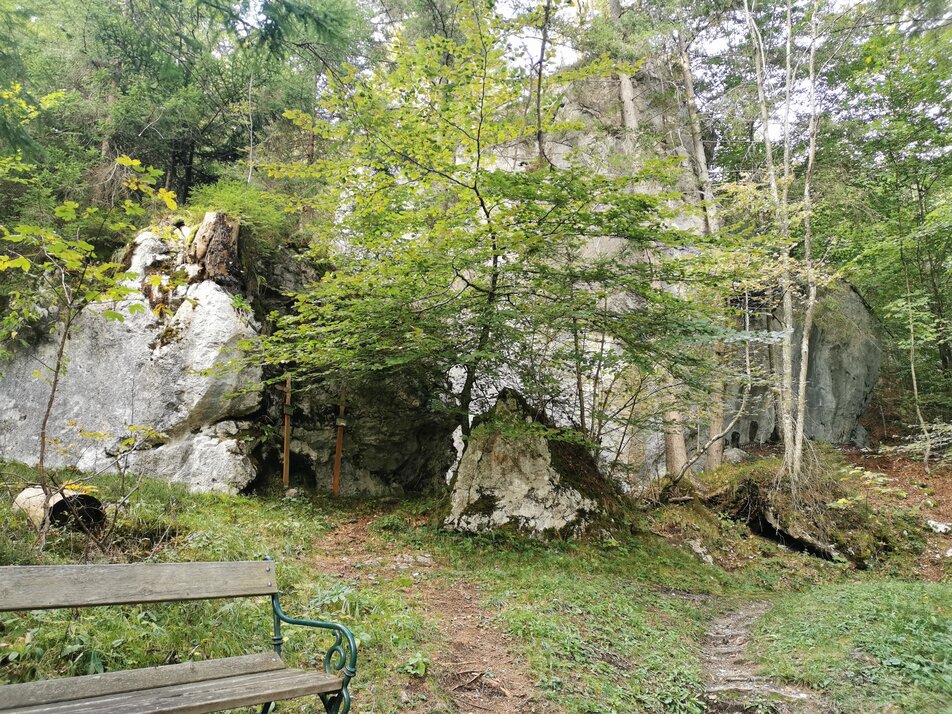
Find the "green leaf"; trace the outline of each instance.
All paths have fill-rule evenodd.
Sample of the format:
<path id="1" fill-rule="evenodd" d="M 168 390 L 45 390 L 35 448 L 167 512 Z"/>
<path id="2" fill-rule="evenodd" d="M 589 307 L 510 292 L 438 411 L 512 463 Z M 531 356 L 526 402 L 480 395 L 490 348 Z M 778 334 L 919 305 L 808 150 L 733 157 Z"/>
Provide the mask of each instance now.
<path id="1" fill-rule="evenodd" d="M 66 201 L 54 210 L 55 215 L 62 220 L 67 221 L 72 221 L 76 220 L 76 211 L 79 207 L 78 203 L 71 201 Z"/>
<path id="2" fill-rule="evenodd" d="M 20 256 L 11 259 L 7 256 L 0 256 L 0 271 L 11 269 L 20 269 L 25 273 L 29 271 L 31 264 L 29 260 L 24 256 Z"/>

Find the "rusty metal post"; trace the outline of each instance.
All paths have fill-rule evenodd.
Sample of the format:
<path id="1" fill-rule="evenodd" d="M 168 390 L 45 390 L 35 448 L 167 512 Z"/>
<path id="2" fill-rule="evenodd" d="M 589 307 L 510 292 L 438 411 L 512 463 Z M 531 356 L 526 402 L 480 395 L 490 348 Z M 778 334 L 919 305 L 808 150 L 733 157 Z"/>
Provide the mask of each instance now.
<path id="1" fill-rule="evenodd" d="M 336 422 L 337 428 L 337 435 L 335 457 L 332 484 L 332 493 L 335 497 L 339 496 L 340 490 L 340 477 L 342 454 L 343 439 L 346 422 L 344 418 L 345 410 L 345 403 L 343 393 L 340 398 L 339 411 L 339 415 Z"/>
<path id="2" fill-rule="evenodd" d="M 289 463 L 290 447 L 291 427 L 290 418 L 291 396 L 291 377 L 289 372 L 286 376 L 284 403 L 284 433 L 283 456 L 283 472 L 282 477 L 284 488 L 289 488 Z"/>

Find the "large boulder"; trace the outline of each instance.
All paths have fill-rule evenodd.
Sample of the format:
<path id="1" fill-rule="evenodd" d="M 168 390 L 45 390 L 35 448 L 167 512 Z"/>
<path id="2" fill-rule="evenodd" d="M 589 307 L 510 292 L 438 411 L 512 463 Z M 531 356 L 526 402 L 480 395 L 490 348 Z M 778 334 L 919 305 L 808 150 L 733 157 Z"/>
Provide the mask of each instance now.
<path id="1" fill-rule="evenodd" d="M 807 405 L 805 433 L 809 439 L 834 444 L 867 445 L 867 435 L 859 422 L 869 407 L 879 376 L 882 354 L 875 328 L 874 317 L 858 294 L 848 284 L 840 283 L 820 293 L 811 335 L 806 395 Z M 776 396 L 772 385 L 763 381 L 754 385 L 746 409 L 725 439 L 725 460 L 736 459 L 741 453 L 740 447 L 765 443 L 780 438 L 775 403 Z M 650 424 L 637 431 L 625 453 L 634 480 L 644 482 L 666 474 L 664 442 L 660 424 Z M 755 369 L 762 374 L 769 374 L 771 359 L 779 360 L 778 346 L 754 348 Z M 699 432 L 691 426 L 706 417 L 704 404 L 692 412 L 685 430 L 690 452 L 695 447 Z M 726 411 L 726 419 L 732 418 L 741 403 L 741 385 L 733 384 L 734 393 Z M 801 324 L 794 327 L 794 374 L 799 376 Z M 783 327 L 774 318 L 754 329 L 778 331 Z M 706 429 L 702 426 L 700 436 L 701 441 L 708 439 Z M 704 459 L 695 464 L 700 470 Z"/>
<path id="2" fill-rule="evenodd" d="M 113 470 L 122 465 L 134 471 L 182 482 L 197 490 L 237 491 L 247 485 L 257 474 L 250 457 L 251 445 L 236 421 L 259 410 L 261 369 L 254 365 L 235 370 L 221 369 L 238 354 L 239 343 L 256 335 L 256 324 L 229 292 L 212 279 L 205 279 L 205 263 L 183 260 L 190 232 L 169 228 L 139 235 L 127 260 L 131 270 L 140 275 L 135 284 L 142 290 L 117 308 L 126 317 L 121 321 L 104 318 L 105 306 L 91 305 L 76 320 L 66 347 L 66 368 L 60 380 L 49 426 L 49 466 L 74 465 L 88 471 Z M 56 333 L 0 366 L 0 458 L 35 464 L 38 455 L 39 427 L 49 394 L 49 383 L 35 374 L 40 363 L 54 364 Z M 177 286 L 166 279 L 164 290 L 145 280 L 151 274 L 169 275 L 184 265 L 193 279 Z M 219 263 L 214 277 L 224 282 L 230 280 Z M 122 456 L 131 438 L 137 449 Z"/>
<path id="3" fill-rule="evenodd" d="M 123 260 L 135 277 L 128 285 L 137 291 L 116 310 L 126 316 L 123 321 L 104 319 L 105 306 L 91 306 L 78 318 L 67 344 L 67 369 L 60 382 L 50 424 L 49 466 L 74 466 L 87 471 L 126 469 L 187 484 L 192 490 L 236 492 L 263 475 L 272 477 L 281 471 L 282 394 L 262 388 L 263 369 L 252 364 L 233 370 L 229 365 L 240 353 L 240 344 L 261 334 L 263 322 L 250 315 L 249 304 L 257 307 L 262 318 L 274 310 L 289 309 L 289 294 L 319 277 L 309 263 L 296 259 L 293 251 L 256 252 L 255 237 L 241 229 L 238 220 L 210 211 L 197 228 L 167 226 L 140 233 Z M 382 496 L 445 487 L 443 476 L 454 459 L 451 435 L 457 420 L 433 398 L 438 386 L 400 374 L 352 388 L 348 396 L 341 479 L 343 495 Z M 49 393 L 48 383 L 33 375 L 40 363 L 52 364 L 56 341 L 40 331 L 34 346 L 0 365 L 0 458 L 34 464 L 38 453 L 39 426 Z M 334 459 L 339 394 L 323 382 L 294 383 L 290 474 L 294 481 L 329 489 Z"/>
<path id="4" fill-rule="evenodd" d="M 534 412 L 516 392 L 504 389 L 493 409 L 478 420 L 469 438 L 452 483 L 450 512 L 443 523 L 450 529 L 466 532 L 477 532 L 507 527 L 538 535 L 571 534 L 582 530 L 603 512 L 606 501 L 614 495 L 614 488 L 601 477 L 591 454 L 584 446 L 555 438 L 559 435 L 545 416 Z"/>

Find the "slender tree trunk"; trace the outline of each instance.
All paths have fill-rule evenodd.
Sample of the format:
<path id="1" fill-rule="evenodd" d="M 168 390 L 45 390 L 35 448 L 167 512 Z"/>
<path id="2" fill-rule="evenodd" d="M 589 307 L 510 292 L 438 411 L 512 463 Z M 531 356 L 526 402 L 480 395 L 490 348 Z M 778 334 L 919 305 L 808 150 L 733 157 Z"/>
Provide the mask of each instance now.
<path id="1" fill-rule="evenodd" d="M 708 431 L 710 436 L 720 433 L 724 426 L 725 401 L 727 397 L 727 393 L 724 380 L 717 378 L 714 383 L 711 395 L 711 402 L 708 412 Z M 723 464 L 724 444 L 723 438 L 710 440 L 706 449 L 704 471 L 714 471 Z M 723 365 L 724 356 L 718 349 L 715 360 L 718 368 Z"/>
<path id="2" fill-rule="evenodd" d="M 248 86 L 248 122 L 249 142 L 247 184 L 252 184 L 254 164 L 254 132 L 253 109 L 253 73 L 250 72 Z"/>
<path id="3" fill-rule="evenodd" d="M 811 45 L 809 55 L 810 108 L 809 127 L 809 141 L 807 165 L 804 181 L 803 209 L 804 251 L 803 262 L 807 280 L 807 294 L 800 348 L 800 366 L 798 380 L 797 408 L 795 441 L 793 453 L 792 473 L 799 477 L 803 472 L 803 462 L 805 431 L 807 412 L 807 389 L 811 334 L 817 297 L 817 279 L 812 250 L 813 246 L 812 219 L 813 215 L 812 188 L 815 162 L 818 124 L 816 93 L 816 71 L 817 11 L 814 5 L 811 21 Z"/>
<path id="4" fill-rule="evenodd" d="M 745 379 L 741 404 L 731 420 L 725 427 L 722 423 L 720 432 L 712 432 L 708 441 L 704 446 L 705 454 L 709 449 L 712 443 L 722 442 L 724 437 L 732 430 L 742 415 L 746 412 L 753 381 L 750 343 L 748 340 L 745 344 Z M 698 450 L 694 457 L 683 464 L 672 480 L 669 491 L 673 489 L 681 480 L 685 478 L 688 471 L 701 456 L 702 451 Z M 745 301 L 744 312 L 745 330 L 749 332 L 750 326 L 749 293 L 746 289 L 743 297 Z M 703 484 L 694 484 L 695 490 L 703 490 Z"/>
<path id="5" fill-rule="evenodd" d="M 178 197 L 179 203 L 184 203 L 188 200 L 194 180 L 194 165 L 195 145 L 194 141 L 190 141 L 187 148 L 186 159 L 180 193 Z"/>
<path id="6" fill-rule="evenodd" d="M 713 188 L 709 173 L 703 141 L 703 134 L 699 115 L 689 54 L 682 33 L 676 32 L 685 93 L 685 101 L 687 108 L 692 142 L 693 166 L 705 216 L 705 226 L 707 235 L 713 235 L 719 232 L 721 228 L 717 207 L 714 198 Z"/>
<path id="7" fill-rule="evenodd" d="M 38 479 L 44 494 L 43 513 L 41 525 L 36 544 L 36 549 L 39 553 L 44 549 L 49 529 L 50 501 L 56 490 L 51 486 L 46 467 L 46 456 L 48 444 L 48 429 L 55 402 L 64 361 L 66 345 L 68 341 L 73 320 L 75 316 L 71 307 L 67 307 L 67 319 L 57 345 L 57 349 L 53 367 L 53 373 L 50 383 L 50 392 L 40 425 L 37 470 Z"/>
<path id="8" fill-rule="evenodd" d="M 493 236 L 492 241 L 493 256 L 490 282 L 485 304 L 486 320 L 480 329 L 475 352 L 480 355 L 488 344 L 492 333 L 491 322 L 498 297 L 498 286 L 500 267 L 497 239 Z M 474 362 L 466 366 L 466 374 L 459 398 L 460 414 L 460 419 L 459 423 L 463 436 L 467 437 L 471 433 L 470 414 L 473 398 L 473 392 L 481 363 L 481 359 L 477 358 Z M 483 207 L 484 213 L 489 221 L 488 209 Z"/>
<path id="9" fill-rule="evenodd" d="M 311 108 L 312 125 L 309 134 L 306 157 L 308 165 L 313 164 L 315 157 L 315 150 L 316 136 L 313 125 L 319 106 L 318 100 L 320 95 L 320 86 L 321 72 L 316 68 L 314 72 L 314 78 L 311 102 Z"/>
<path id="10" fill-rule="evenodd" d="M 577 319 L 573 318 L 572 323 L 573 329 L 574 363 L 578 404 L 579 422 L 581 433 L 588 435 L 588 430 L 586 420 L 586 415 L 584 381 L 582 371 L 582 359 L 583 355 L 582 348 L 580 341 Z"/>
<path id="11" fill-rule="evenodd" d="M 679 410 L 671 408 L 665 411 L 663 418 L 663 429 L 665 437 L 665 460 L 666 472 L 672 479 L 683 473 L 688 460 L 683 429 L 683 417 Z"/>
<path id="12" fill-rule="evenodd" d="M 635 97 L 634 84 L 630 74 L 618 72 L 619 86 L 619 96 L 621 104 L 623 127 L 630 132 L 636 131 L 639 126 L 638 117 L 635 105 Z M 619 0 L 609 0 L 609 14 L 614 21 L 620 24 L 622 13 L 621 5 Z"/>
<path id="13" fill-rule="evenodd" d="M 901 248 L 900 254 L 904 272 L 907 305 L 909 336 L 909 348 L 908 352 L 910 365 L 910 375 L 917 420 L 925 442 L 925 447 L 923 457 L 923 464 L 926 472 L 930 473 L 929 460 L 930 462 L 932 444 L 930 431 L 921 408 L 921 403 L 918 385 L 918 379 L 916 365 L 916 336 L 911 287 L 908 264 L 905 259 Z"/>
<path id="14" fill-rule="evenodd" d="M 704 231 L 707 236 L 712 236 L 718 233 L 721 227 L 704 149 L 702 129 L 698 112 L 691 65 L 686 43 L 681 32 L 676 32 L 680 63 L 681 67 L 692 142 L 693 167 L 699 194 L 704 212 Z M 718 377 L 713 386 L 708 414 L 709 436 L 722 432 L 724 421 L 724 403 L 726 393 L 724 381 Z M 722 438 L 710 440 L 706 452 L 704 469 L 709 471 L 718 468 L 723 460 L 724 443 Z M 716 367 L 721 368 L 726 355 L 722 345 L 717 344 L 714 349 Z"/>
<path id="15" fill-rule="evenodd" d="M 542 101 L 544 74 L 545 58 L 548 47 L 549 26 L 552 7 L 552 0 L 546 0 L 541 31 L 540 54 L 536 67 L 537 73 L 537 84 L 535 93 L 537 132 L 537 143 L 540 158 L 547 164 L 551 166 L 551 162 L 545 152 L 543 111 L 542 113 Z"/>
<path id="16" fill-rule="evenodd" d="M 749 0 L 744 0 L 744 8 L 753 47 L 754 66 L 758 101 L 762 126 L 762 141 L 765 151 L 765 161 L 769 188 L 775 211 L 775 219 L 782 243 L 780 258 L 781 262 L 780 286 L 782 293 L 782 319 L 783 335 L 780 348 L 781 358 L 781 371 L 778 388 L 781 428 L 785 456 L 784 467 L 791 477 L 791 485 L 794 489 L 797 475 L 791 474 L 795 444 L 794 425 L 792 343 L 794 324 L 793 292 L 794 286 L 788 242 L 789 238 L 786 201 L 782 200 L 774 161 L 772 142 L 769 135 L 770 121 L 765 82 L 765 56 L 762 38 L 752 13 Z M 784 126 L 785 158 L 785 178 L 789 171 L 789 101 L 792 79 L 790 68 L 790 20 L 788 0 L 788 26 L 785 121 Z M 786 187 L 782 198 L 786 199 Z M 785 188 L 790 181 L 785 181 Z"/>

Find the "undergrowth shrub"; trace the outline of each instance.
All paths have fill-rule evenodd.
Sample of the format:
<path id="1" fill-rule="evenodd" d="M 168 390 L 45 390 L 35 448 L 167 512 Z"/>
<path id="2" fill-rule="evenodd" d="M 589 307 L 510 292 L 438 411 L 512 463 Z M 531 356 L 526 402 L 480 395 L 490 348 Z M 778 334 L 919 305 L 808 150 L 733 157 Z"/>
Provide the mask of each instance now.
<path id="1" fill-rule="evenodd" d="M 243 227 L 248 228 L 257 240 L 275 247 L 292 233 L 295 227 L 294 217 L 289 211 L 290 205 L 286 197 L 234 179 L 223 179 L 216 183 L 198 187 L 192 192 L 189 207 L 196 222 L 200 221 L 205 211 L 221 211 L 232 217 L 239 218 Z"/>

